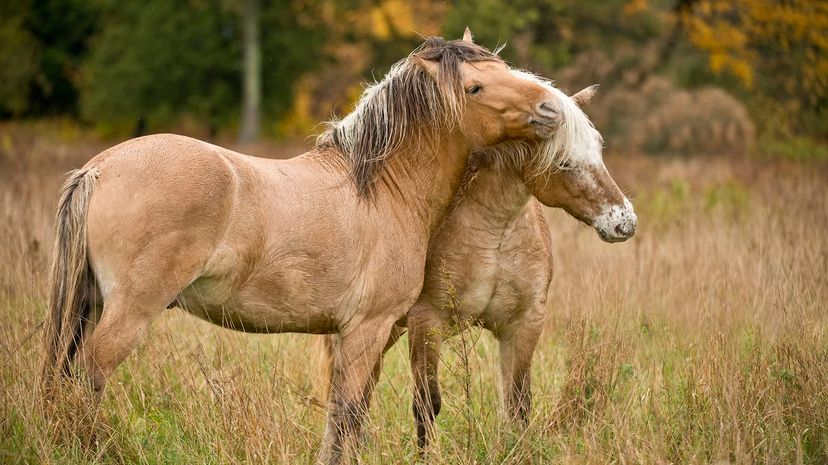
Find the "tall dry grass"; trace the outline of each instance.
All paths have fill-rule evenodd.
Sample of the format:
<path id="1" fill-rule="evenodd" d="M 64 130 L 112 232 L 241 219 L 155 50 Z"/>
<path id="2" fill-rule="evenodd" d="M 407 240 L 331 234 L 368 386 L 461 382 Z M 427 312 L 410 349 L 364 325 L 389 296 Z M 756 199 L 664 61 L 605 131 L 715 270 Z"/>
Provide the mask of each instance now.
<path id="1" fill-rule="evenodd" d="M 592 231 L 559 212 L 551 212 L 557 270 L 549 306 L 549 321 L 536 355 L 533 371 L 534 409 L 528 429 L 520 431 L 501 421 L 497 405 L 497 349 L 489 335 L 477 329 L 450 341 L 444 352 L 442 379 L 444 399 L 431 464 L 511 463 L 645 463 L 820 464 L 828 462 L 828 233 L 828 170 L 825 165 L 720 158 L 664 160 L 608 156 L 610 170 L 634 198 L 640 221 L 638 236 L 625 244 L 603 244 Z M 43 418 L 36 387 L 41 348 L 38 326 L 44 317 L 45 274 L 51 237 L 51 222 L 61 173 L 93 156 L 104 144 L 77 135 L 47 136 L 36 131 L 2 127 L 0 139 L 0 461 L 6 463 L 312 463 L 324 426 L 324 412 L 314 398 L 314 339 L 300 335 L 247 335 L 220 329 L 172 309 L 154 323 L 146 341 L 113 376 L 98 415 L 61 413 L 73 422 Z M 411 463 L 416 458 L 405 340 L 391 350 L 374 400 L 363 453 L 365 463 Z"/>

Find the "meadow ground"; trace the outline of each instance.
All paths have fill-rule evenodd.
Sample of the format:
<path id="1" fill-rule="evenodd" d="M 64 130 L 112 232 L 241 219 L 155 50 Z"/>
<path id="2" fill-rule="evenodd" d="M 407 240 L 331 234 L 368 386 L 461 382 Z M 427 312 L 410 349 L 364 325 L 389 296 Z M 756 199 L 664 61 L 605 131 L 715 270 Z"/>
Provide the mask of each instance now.
<path id="1" fill-rule="evenodd" d="M 487 333 L 475 329 L 447 344 L 442 367 L 443 412 L 437 420 L 439 438 L 430 454 L 430 463 L 635 464 L 826 464 L 828 458 L 828 163 L 715 157 L 660 159 L 617 155 L 606 157 L 611 172 L 634 200 L 640 220 L 637 237 L 623 244 L 603 244 L 594 232 L 560 212 L 550 212 L 555 248 L 556 272 L 548 308 L 549 318 L 533 364 L 534 409 L 529 427 L 522 432 L 499 420 L 496 344 Z M 53 211 L 61 175 L 107 146 L 71 129 L 26 127 L 0 127 L 0 441 L 0 463 L 312 463 L 324 426 L 324 412 L 315 398 L 317 344 L 311 335 L 246 335 L 217 328 L 173 309 L 154 323 L 144 345 L 121 366 L 108 387 L 98 419 L 67 411 L 46 422 L 37 395 L 45 289 Z M 406 340 L 391 349 L 375 396 L 363 451 L 364 463 L 410 463 L 416 461 Z M 288 149 L 260 146 L 255 153 L 299 153 L 299 145 Z"/>

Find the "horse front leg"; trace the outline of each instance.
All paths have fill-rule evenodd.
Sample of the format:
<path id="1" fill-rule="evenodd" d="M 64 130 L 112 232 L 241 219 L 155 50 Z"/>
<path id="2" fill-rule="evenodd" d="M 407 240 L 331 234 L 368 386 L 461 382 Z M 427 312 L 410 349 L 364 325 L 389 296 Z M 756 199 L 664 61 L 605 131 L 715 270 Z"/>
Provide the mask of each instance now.
<path id="1" fill-rule="evenodd" d="M 516 421 L 524 427 L 528 425 L 529 417 L 531 410 L 531 368 L 532 358 L 544 323 L 534 321 L 528 322 L 519 322 L 507 331 L 498 335 L 500 354 L 502 393 L 505 409 L 510 421 Z"/>
<path id="2" fill-rule="evenodd" d="M 409 313 L 408 321 L 410 357 L 414 383 L 414 391 L 413 412 L 416 424 L 419 454 L 423 454 L 433 431 L 434 420 L 441 410 L 441 398 L 438 375 L 438 368 L 442 339 L 440 319 L 436 312 L 429 304 L 419 303 Z"/>
<path id="3" fill-rule="evenodd" d="M 363 401 L 365 410 L 368 411 L 370 406 L 373 389 L 376 385 L 382 372 L 383 359 L 385 354 L 397 341 L 406 331 L 406 327 L 395 324 L 393 326 L 388 339 L 382 351 L 382 353 L 379 359 L 376 363 L 372 372 L 372 376 L 364 391 Z"/>
<path id="4" fill-rule="evenodd" d="M 324 364 L 320 378 L 324 379 L 320 382 L 322 395 L 322 399 L 326 401 L 330 399 L 331 379 L 333 375 L 333 362 L 339 342 L 336 334 L 324 335 L 322 341 L 323 361 Z M 382 366 L 384 355 L 398 340 L 407 331 L 407 327 L 396 324 L 393 327 L 388 340 L 383 350 L 382 355 L 375 365 L 372 374 L 371 383 L 367 384 L 364 393 L 364 399 L 365 409 L 368 410 L 370 406 L 372 392 L 378 381 L 382 371 Z"/>
<path id="5" fill-rule="evenodd" d="M 373 376 L 391 332 L 393 321 L 371 320 L 352 327 L 342 333 L 335 347 L 334 362 L 332 373 L 327 423 L 318 462 L 328 465 L 351 462 L 356 456 L 357 444 L 362 424 L 367 413 L 367 404 L 366 399 L 370 398 L 374 383 Z"/>

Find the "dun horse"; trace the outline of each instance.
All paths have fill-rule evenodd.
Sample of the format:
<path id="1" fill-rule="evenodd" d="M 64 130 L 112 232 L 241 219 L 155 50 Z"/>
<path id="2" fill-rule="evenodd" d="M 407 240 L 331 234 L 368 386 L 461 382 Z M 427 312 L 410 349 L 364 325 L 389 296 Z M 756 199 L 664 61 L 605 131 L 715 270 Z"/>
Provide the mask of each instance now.
<path id="1" fill-rule="evenodd" d="M 579 107 L 592 97 L 596 86 L 585 89 L 570 98 L 549 84 L 545 84 L 559 99 L 564 121 L 555 135 L 544 144 L 506 143 L 474 152 L 452 208 L 430 245 L 423 290 L 406 319 L 397 323 L 386 346 L 386 351 L 408 327 L 415 396 L 413 407 L 420 448 L 424 448 L 441 404 L 438 376 L 440 349 L 443 340 L 470 324 L 477 324 L 492 332 L 499 342 L 503 399 L 510 418 L 527 421 L 531 403 L 530 382 L 531 361 L 545 318 L 545 307 L 552 275 L 551 239 L 542 206 L 559 207 L 586 224 L 593 226 L 603 240 L 613 242 L 626 240 L 634 235 L 637 218 L 630 203 L 611 178 L 602 160 L 603 139 Z M 326 344 L 330 352 L 330 336 Z"/>
<path id="2" fill-rule="evenodd" d="M 372 391 L 371 375 L 393 326 L 415 303 L 422 287 L 428 243 L 458 189 L 472 149 L 512 140 L 532 141 L 550 137 L 560 122 L 558 103 L 548 89 L 510 69 L 499 57 L 465 38 L 454 42 L 432 37 L 398 64 L 378 83 L 366 89 L 354 112 L 332 125 L 314 149 L 294 159 L 278 161 L 250 157 L 197 140 L 171 134 L 136 138 L 104 151 L 71 175 L 63 187 L 58 207 L 44 381 L 47 388 L 72 371 L 71 363 L 76 356 L 98 394 L 111 374 L 138 343 L 153 319 L 173 304 L 223 327 L 250 332 L 338 333 L 340 337 L 334 364 L 331 398 L 320 461 L 337 464 L 350 454 L 364 415 L 364 400 Z"/>

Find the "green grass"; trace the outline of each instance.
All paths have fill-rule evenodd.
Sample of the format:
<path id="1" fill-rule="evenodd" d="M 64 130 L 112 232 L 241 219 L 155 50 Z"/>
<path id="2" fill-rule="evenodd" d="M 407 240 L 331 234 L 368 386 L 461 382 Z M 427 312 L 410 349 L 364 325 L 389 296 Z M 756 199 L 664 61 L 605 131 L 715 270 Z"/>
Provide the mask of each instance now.
<path id="1" fill-rule="evenodd" d="M 626 158 L 609 161 L 624 170 L 641 220 L 636 238 L 622 244 L 602 244 L 593 232 L 560 212 L 550 213 L 555 249 L 556 270 L 545 329 L 533 363 L 533 414 L 525 431 L 504 421 L 500 410 L 497 342 L 478 328 L 446 344 L 440 369 L 444 408 L 437 420 L 437 437 L 428 457 L 433 464 L 578 464 L 631 463 L 828 464 L 828 219 L 826 170 L 789 162 Z M 90 414 L 68 394 L 64 406 L 48 416 L 40 405 L 37 385 L 41 348 L 37 325 L 44 319 L 45 269 L 49 245 L 51 215 L 61 167 L 32 162 L 22 172 L 0 171 L 0 297 L 0 463 L 143 464 L 313 463 L 324 428 L 324 411 L 318 404 L 317 340 L 305 335 L 248 335 L 217 328 L 174 309 L 153 323 L 145 342 L 112 377 L 98 415 Z M 405 337 L 389 353 L 374 397 L 362 453 L 364 463 L 414 463 L 417 458 Z M 53 146 L 33 144 L 34 155 Z"/>
<path id="2" fill-rule="evenodd" d="M 768 156 L 797 161 L 823 161 L 828 160 L 828 144 L 824 141 L 821 142 L 809 137 L 801 136 L 793 136 L 788 138 L 766 138 L 760 139 L 758 143 L 759 149 L 762 153 Z"/>

